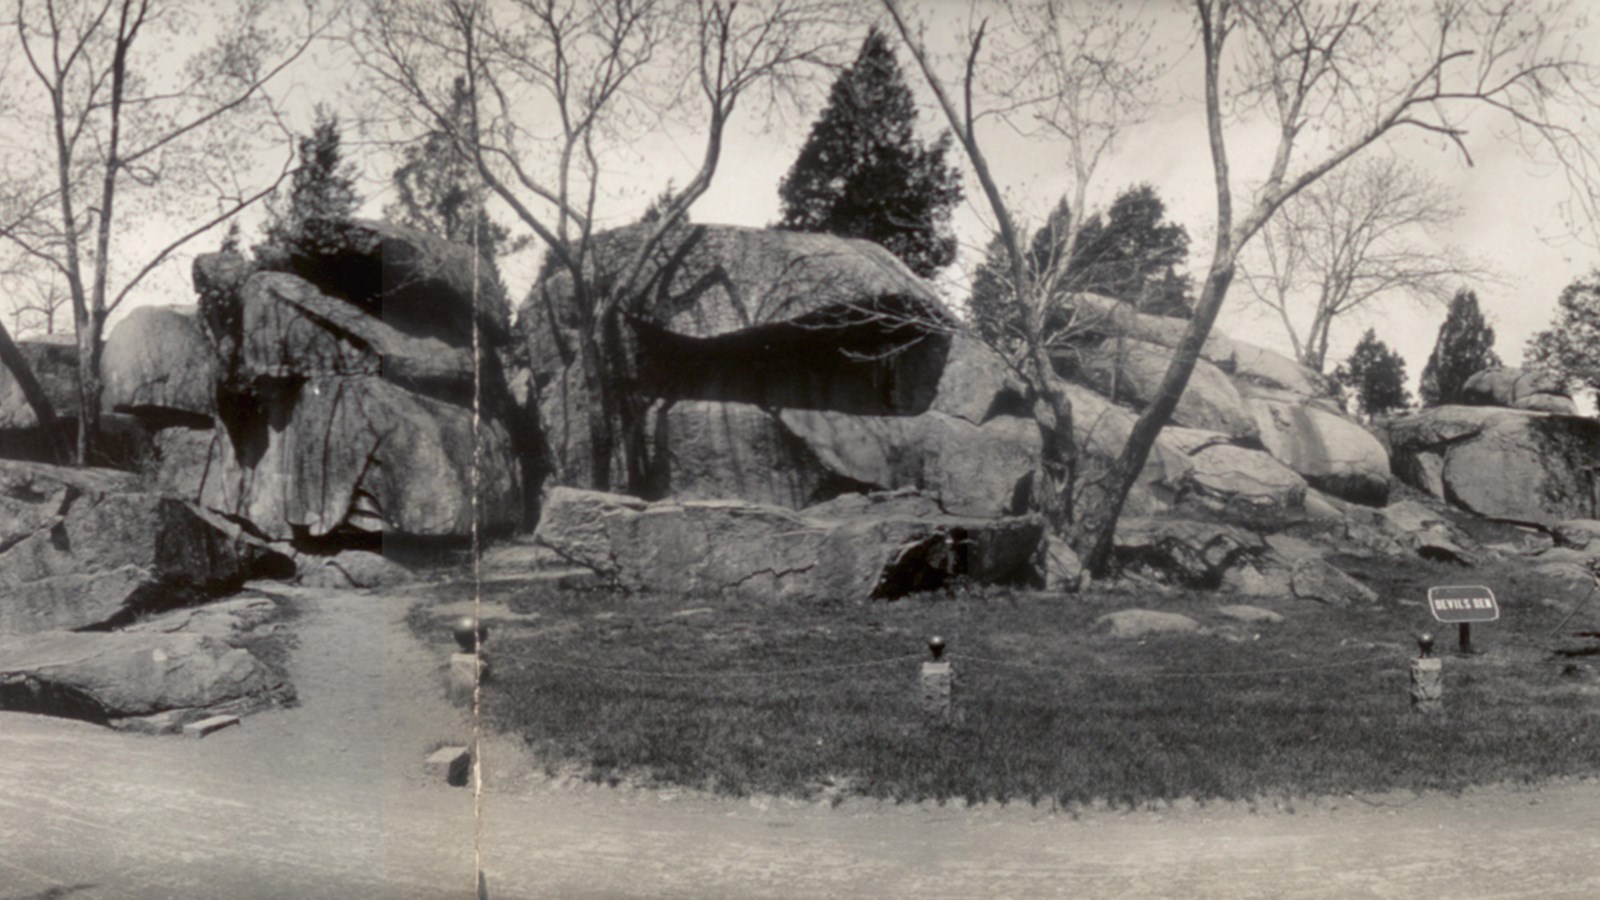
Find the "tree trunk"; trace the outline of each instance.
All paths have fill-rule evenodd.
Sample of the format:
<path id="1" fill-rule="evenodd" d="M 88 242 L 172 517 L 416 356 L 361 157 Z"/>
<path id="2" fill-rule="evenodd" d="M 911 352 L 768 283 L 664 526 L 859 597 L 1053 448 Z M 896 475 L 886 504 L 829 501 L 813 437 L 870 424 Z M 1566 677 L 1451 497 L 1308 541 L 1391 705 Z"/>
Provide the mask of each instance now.
<path id="1" fill-rule="evenodd" d="M 1029 354 L 1030 366 L 1038 394 L 1034 414 L 1042 439 L 1041 453 L 1034 480 L 1034 502 L 1052 532 L 1064 534 L 1074 518 L 1071 489 L 1075 475 L 1076 450 L 1073 435 L 1071 402 L 1060 389 L 1059 382 L 1044 348 L 1038 345 Z"/>
<path id="2" fill-rule="evenodd" d="M 99 434 L 100 406 L 103 389 L 101 370 L 103 316 L 92 313 L 87 322 L 79 331 L 78 389 L 80 405 L 76 442 L 75 461 L 77 465 L 85 466 L 94 464 Z"/>
<path id="3" fill-rule="evenodd" d="M 48 442 L 53 462 L 60 463 L 66 459 L 67 451 L 56 428 L 56 418 L 52 403 L 8 330 L 0 322 L 0 365 L 9 371 L 18 384 L 26 401 L 34 412 L 41 432 Z"/>
<path id="4" fill-rule="evenodd" d="M 1192 319 L 1168 368 L 1155 398 L 1136 421 L 1122 452 L 1101 484 L 1088 487 L 1074 534 L 1085 569 L 1098 579 L 1108 574 L 1113 558 L 1115 528 L 1122 509 L 1162 429 L 1168 421 L 1185 389 L 1199 358 L 1204 343 L 1211 331 L 1235 272 L 1233 259 L 1220 253 L 1221 258 L 1215 260 Z"/>
<path id="5" fill-rule="evenodd" d="M 597 344 L 602 339 L 599 333 L 579 334 L 580 364 L 586 395 L 586 417 L 589 436 L 590 468 L 590 486 L 597 491 L 611 491 L 611 459 L 613 443 L 608 408 L 612 392 L 610 372 L 606 371 L 604 352 Z"/>

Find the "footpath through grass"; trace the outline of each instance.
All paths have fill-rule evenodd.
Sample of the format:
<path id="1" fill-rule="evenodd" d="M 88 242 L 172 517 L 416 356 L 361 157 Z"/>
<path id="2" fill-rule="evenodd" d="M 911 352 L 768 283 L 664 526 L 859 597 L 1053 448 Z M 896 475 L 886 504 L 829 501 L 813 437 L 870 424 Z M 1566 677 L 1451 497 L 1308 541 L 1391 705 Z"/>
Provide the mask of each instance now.
<path id="1" fill-rule="evenodd" d="M 1224 799 L 1411 788 L 1457 789 L 1472 784 L 1600 773 L 1600 691 L 1592 678 L 1564 675 L 1553 630 L 1588 591 L 1531 576 L 1514 565 L 1471 571 L 1427 563 L 1340 562 L 1385 596 L 1377 607 L 1336 609 L 1292 599 L 1248 600 L 1212 593 L 1101 590 L 1082 597 L 971 590 L 926 595 L 889 603 L 786 603 L 502 587 L 491 598 L 533 616 L 495 629 L 490 641 L 496 676 L 483 695 L 489 725 L 522 735 L 551 769 L 578 766 L 592 778 L 680 784 L 724 792 L 1048 802 L 1138 804 L 1155 799 Z M 1453 656 L 1454 633 L 1433 624 L 1422 602 L 1427 585 L 1463 582 L 1494 586 L 1504 609 L 1502 621 L 1475 629 L 1480 656 Z M 929 722 L 918 707 L 918 672 L 929 635 L 943 635 L 959 674 L 958 723 Z M 1445 658 L 1446 714 L 1433 718 L 1411 713 L 1407 697 L 1407 661 L 1415 655 L 1414 632 L 1435 631 Z M 1199 620 L 1211 634 L 1113 639 L 1093 626 L 1103 613 L 1130 606 L 1180 612 Z M 1282 624 L 1244 625 L 1220 616 L 1217 605 L 1248 601 L 1285 615 Z M 446 630 L 421 607 L 411 619 L 422 635 L 443 643 Z M 1600 621 L 1598 599 L 1562 632 Z"/>

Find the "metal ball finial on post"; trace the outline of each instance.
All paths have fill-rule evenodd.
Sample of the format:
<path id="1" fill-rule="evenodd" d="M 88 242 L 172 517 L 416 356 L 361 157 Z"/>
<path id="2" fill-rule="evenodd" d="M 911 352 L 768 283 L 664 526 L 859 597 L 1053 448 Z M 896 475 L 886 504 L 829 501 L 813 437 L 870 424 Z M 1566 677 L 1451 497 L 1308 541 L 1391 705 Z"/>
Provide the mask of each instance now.
<path id="1" fill-rule="evenodd" d="M 928 640 L 927 645 L 932 658 L 922 663 L 920 675 L 921 697 L 924 712 L 932 718 L 942 721 L 951 721 L 953 712 L 954 673 L 951 663 L 942 659 L 946 644 L 942 637 L 935 635 Z"/>
<path id="2" fill-rule="evenodd" d="M 1432 634 L 1425 632 L 1416 635 L 1419 656 L 1411 660 L 1409 673 L 1410 677 L 1410 701 L 1413 710 L 1418 713 L 1435 714 L 1442 711 L 1442 660 L 1432 655 L 1435 640 Z"/>
<path id="3" fill-rule="evenodd" d="M 479 681 L 488 677 L 489 665 L 484 648 L 488 635 L 488 626 L 474 616 L 462 616 L 451 624 L 451 633 L 460 650 L 452 654 L 450 660 L 450 695 L 455 701 L 470 703 Z"/>

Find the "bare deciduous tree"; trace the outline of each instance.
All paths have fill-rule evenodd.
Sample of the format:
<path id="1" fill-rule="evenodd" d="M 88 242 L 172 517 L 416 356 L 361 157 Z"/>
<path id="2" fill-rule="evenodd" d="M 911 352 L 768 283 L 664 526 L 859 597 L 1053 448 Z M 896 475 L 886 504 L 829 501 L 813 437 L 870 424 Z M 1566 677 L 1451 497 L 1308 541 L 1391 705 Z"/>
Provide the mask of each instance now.
<path id="1" fill-rule="evenodd" d="M 269 194 L 288 170 L 293 144 L 264 88 L 306 50 L 324 25 L 311 3 L 286 6 L 273 0 L 243 0 L 227 9 L 177 0 L 15 0 L 6 53 L 16 59 L 27 88 L 2 124 L 18 145 L 8 150 L 7 211 L 0 215 L 0 236 L 65 282 L 77 335 L 80 413 L 76 458 L 86 462 L 98 425 L 101 390 L 100 357 L 106 318 L 180 248 Z M 262 179 L 246 162 L 263 143 L 276 140 L 290 150 L 282 168 Z M 173 47 L 190 43 L 198 30 L 214 30 L 217 38 L 187 57 L 173 57 Z M 160 223 L 170 224 L 175 237 L 158 236 Z"/>
<path id="2" fill-rule="evenodd" d="M 1392 157 L 1377 157 L 1337 169 L 1287 202 L 1261 231 L 1252 252 L 1241 259 L 1238 280 L 1253 300 L 1280 318 L 1299 362 L 1320 373 L 1324 370 L 1333 323 L 1365 313 L 1396 298 L 1443 305 L 1462 281 L 1485 277 L 1484 271 L 1453 248 L 1437 246 L 1431 239 L 1460 214 L 1448 201 L 1441 186 Z"/>
<path id="3" fill-rule="evenodd" d="M 635 364 L 623 318 L 637 303 L 648 259 L 714 181 L 721 159 L 725 131 L 741 102 L 758 93 L 771 100 L 803 78 L 807 66 L 845 47 L 839 24 L 850 20 L 849 4 L 822 0 L 371 0 L 354 46 L 385 98 L 416 116 L 415 127 L 452 135 L 463 155 L 472 161 L 487 193 L 503 202 L 546 247 L 553 266 L 569 275 L 579 323 L 576 355 L 587 394 L 592 483 L 603 490 L 613 486 L 612 461 L 619 452 L 629 486 L 644 479 L 643 408 L 630 385 Z M 704 132 L 698 169 L 669 199 L 615 279 L 595 279 L 593 243 L 610 179 L 642 156 L 636 145 L 670 121 L 690 124 Z M 455 77 L 464 77 L 470 112 L 465 121 L 449 114 Z"/>
<path id="4" fill-rule="evenodd" d="M 1035 503 L 1055 530 L 1063 531 L 1075 517 L 1072 501 L 1076 462 L 1071 405 L 1052 366 L 1051 354 L 1074 335 L 1071 305 L 1063 301 L 1076 290 L 1069 265 L 1082 232 L 1097 170 L 1125 131 L 1146 116 L 1160 70 L 1147 55 L 1151 23 L 1108 6 L 1088 6 L 1048 0 L 1002 4 L 994 18 L 980 21 L 963 39 L 963 68 L 955 81 L 940 73 L 922 32 L 896 0 L 882 2 L 938 102 L 979 183 L 996 231 L 994 239 L 1007 263 L 995 272 L 1008 326 L 1004 341 L 993 342 L 1031 386 L 1037 399 L 1034 412 L 1044 442 L 1034 479 Z M 1047 240 L 1035 242 L 1021 225 L 991 165 L 979 124 L 987 120 L 1060 144 L 1070 177 L 1064 212 L 1049 216 Z M 1030 252 L 1036 242 L 1046 252 Z"/>
<path id="5" fill-rule="evenodd" d="M 1425 9 L 1396 5 L 1316 2 L 1312 0 L 1193 0 L 1203 57 L 1206 118 L 1217 204 L 1213 253 L 1195 313 L 1153 402 L 1142 412 L 1114 469 L 1115 480 L 1098 508 L 1103 517 L 1083 546 L 1085 567 L 1103 572 L 1111 562 L 1116 519 L 1159 434 L 1182 394 L 1236 274 L 1240 253 L 1286 202 L 1400 131 L 1421 131 L 1441 138 L 1471 161 L 1467 114 L 1494 121 L 1506 136 L 1561 166 L 1573 190 L 1569 207 L 1576 220 L 1600 221 L 1600 145 L 1586 129 L 1600 95 L 1600 77 L 1576 41 L 1574 11 L 1560 2 L 1535 11 L 1513 0 L 1436 0 Z M 1270 168 L 1236 215 L 1228 143 L 1228 126 L 1258 111 L 1274 126 L 1277 135 Z M 1309 147 L 1325 147 L 1304 160 L 1298 158 Z"/>

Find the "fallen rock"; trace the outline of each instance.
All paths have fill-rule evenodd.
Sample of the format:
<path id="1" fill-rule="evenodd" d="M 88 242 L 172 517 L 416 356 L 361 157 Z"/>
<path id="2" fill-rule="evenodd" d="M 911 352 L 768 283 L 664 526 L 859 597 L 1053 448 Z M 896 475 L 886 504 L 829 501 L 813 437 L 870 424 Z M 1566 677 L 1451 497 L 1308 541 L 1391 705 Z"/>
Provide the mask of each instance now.
<path id="1" fill-rule="evenodd" d="M 182 710 L 195 720 L 221 712 L 240 713 L 270 703 L 275 695 L 281 696 L 286 687 L 249 652 L 204 635 L 180 633 L 76 632 L 48 631 L 21 636 L 0 637 L 0 708 L 83 719 L 102 724 L 116 724 L 116 720 Z M 172 718 L 169 727 L 181 727 L 182 717 Z"/>
<path id="2" fill-rule="evenodd" d="M 196 307 L 146 307 L 136 308 L 113 329 L 103 348 L 102 375 L 104 380 L 103 407 L 109 411 L 130 413 L 155 424 L 208 425 L 216 410 L 217 361 L 214 348 L 202 330 Z"/>
<path id="3" fill-rule="evenodd" d="M 1205 632 L 1196 620 L 1182 614 L 1142 609 L 1126 609 L 1101 616 L 1095 622 L 1095 627 L 1114 638 L 1125 639 L 1147 637 L 1153 635 L 1188 634 L 1201 634 Z"/>
<path id="4" fill-rule="evenodd" d="M 329 589 L 368 589 L 393 586 L 410 582 L 414 576 L 408 568 L 378 553 L 360 550 L 344 550 L 330 556 L 318 556 L 304 555 L 298 560 L 301 586 Z"/>
<path id="5" fill-rule="evenodd" d="M 8 514 L 0 520 L 0 634 L 23 634 L 54 629 L 73 629 L 125 622 L 146 611 L 184 605 L 231 588 L 252 576 L 279 574 L 290 564 L 282 557 L 242 541 L 215 526 L 201 512 L 174 498 L 135 491 L 133 476 L 104 470 L 72 469 L 22 462 L 0 462 L 0 508 Z"/>
<path id="6" fill-rule="evenodd" d="M 1417 487 L 1479 515 L 1549 526 L 1565 520 L 1593 514 L 1594 488 L 1592 471 L 1600 467 L 1600 423 L 1590 419 L 1493 407 L 1445 406 L 1427 409 L 1388 421 L 1386 433 L 1398 461 L 1396 472 Z M 1437 470 L 1437 479 L 1420 476 Z"/>
<path id="7" fill-rule="evenodd" d="M 981 582 L 1017 582 L 1031 580 L 1034 551 L 1042 537 L 1042 524 L 1031 518 L 983 519 L 942 516 L 859 515 L 834 504 L 799 512 L 737 501 L 646 502 L 627 496 L 559 487 L 548 492 L 535 538 L 567 561 L 590 568 L 625 589 L 687 594 L 738 592 L 779 599 L 847 599 L 892 598 L 913 591 L 931 589 L 962 576 Z"/>
<path id="8" fill-rule="evenodd" d="M 1323 560 L 1317 559 L 1303 559 L 1295 564 L 1292 572 L 1291 587 L 1293 594 L 1299 598 L 1313 600 L 1337 607 L 1374 604 L 1379 600 L 1378 595 L 1369 588 Z"/>
<path id="9" fill-rule="evenodd" d="M 1230 568 L 1259 557 L 1267 548 L 1260 536 L 1236 527 L 1187 519 L 1135 517 L 1124 516 L 1117 522 L 1114 551 L 1119 565 L 1147 571 L 1160 577 L 1194 587 L 1213 588 L 1219 585 Z"/>
<path id="10" fill-rule="evenodd" d="M 1457 563 L 1470 566 L 1478 564 L 1479 560 L 1475 542 L 1457 528 L 1444 516 L 1413 500 L 1405 500 L 1373 511 L 1373 520 L 1403 546 L 1414 551 L 1424 558 Z"/>

